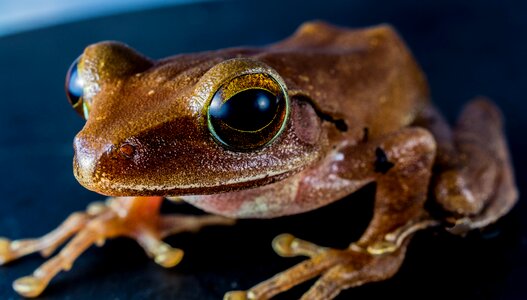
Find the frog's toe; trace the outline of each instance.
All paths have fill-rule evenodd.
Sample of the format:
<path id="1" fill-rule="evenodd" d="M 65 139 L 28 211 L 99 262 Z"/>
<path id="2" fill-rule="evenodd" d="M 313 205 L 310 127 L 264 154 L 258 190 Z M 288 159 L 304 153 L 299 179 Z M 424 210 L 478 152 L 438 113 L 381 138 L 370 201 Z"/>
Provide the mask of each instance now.
<path id="1" fill-rule="evenodd" d="M 255 299 L 253 298 L 249 298 L 246 291 L 230 291 L 232 292 L 227 292 L 224 296 L 223 300 L 242 300 Z"/>
<path id="2" fill-rule="evenodd" d="M 27 276 L 21 278 L 17 280 L 13 283 L 13 289 L 18 293 L 24 297 L 33 298 L 39 296 L 47 286 L 47 282 L 45 282 L 41 279 L 33 276 Z"/>
<path id="3" fill-rule="evenodd" d="M 30 254 L 40 252 L 45 257 L 51 255 L 55 250 L 76 233 L 86 224 L 91 217 L 84 213 L 73 213 L 58 227 L 49 233 L 39 238 L 15 240 L 12 241 L 5 238 L 0 238 L 0 265 L 4 264 Z"/>
<path id="4" fill-rule="evenodd" d="M 277 254 L 283 257 L 287 257 L 302 256 L 312 257 L 323 252 L 329 248 L 322 247 L 312 243 L 299 239 L 290 234 L 282 234 L 276 237 L 275 238 L 272 243 L 272 247 Z"/>
<path id="5" fill-rule="evenodd" d="M 162 250 L 155 258 L 155 262 L 160 265 L 166 268 L 174 267 L 175 266 L 180 263 L 182 259 L 184 254 L 183 250 L 175 248 L 171 248 L 171 249 Z"/>
<path id="6" fill-rule="evenodd" d="M 166 268 L 170 268 L 175 266 L 180 263 L 183 257 L 184 253 L 181 249 L 174 248 L 160 240 L 157 236 L 149 232 L 144 232 L 136 236 L 137 241 L 144 249 L 147 254 L 152 257 L 157 264 L 161 266 Z"/>
<path id="7" fill-rule="evenodd" d="M 12 242 L 8 239 L 0 237 L 0 265 L 2 265 L 12 260 L 13 258 L 12 249 L 11 244 L 12 246 Z"/>
<path id="8" fill-rule="evenodd" d="M 341 290 L 356 285 L 360 285 L 361 283 L 358 277 L 359 273 L 350 266 L 348 265 L 337 265 L 326 272 L 302 297 L 303 300 L 312 299 L 332 299 L 338 295 Z M 349 277 L 356 277 L 354 281 Z"/>

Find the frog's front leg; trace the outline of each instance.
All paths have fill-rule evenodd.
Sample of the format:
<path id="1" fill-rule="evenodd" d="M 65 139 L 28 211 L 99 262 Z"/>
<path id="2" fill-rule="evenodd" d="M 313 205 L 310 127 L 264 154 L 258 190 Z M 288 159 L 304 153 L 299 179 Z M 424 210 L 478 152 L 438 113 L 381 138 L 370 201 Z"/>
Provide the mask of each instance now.
<path id="1" fill-rule="evenodd" d="M 225 299 L 268 299 L 304 281 L 321 276 L 311 289 L 301 299 L 330 299 L 336 296 L 341 290 L 369 282 L 384 280 L 394 275 L 401 265 L 409 239 L 415 231 L 439 224 L 430 218 L 424 208 L 436 150 L 435 138 L 427 131 L 419 128 L 407 128 L 374 141 L 341 150 L 344 158 L 333 166 L 340 177 L 351 180 L 377 181 L 376 199 L 374 209 L 374 216 L 366 231 L 360 239 L 343 250 L 338 250 L 320 247 L 287 235 L 279 236 L 274 242 L 274 248 L 282 256 L 307 255 L 309 259 L 246 291 L 228 293 Z"/>
<path id="2" fill-rule="evenodd" d="M 101 246 L 106 239 L 123 236 L 135 239 L 158 264 L 164 267 L 173 267 L 181 261 L 184 251 L 172 247 L 162 241 L 166 236 L 185 231 L 195 231 L 206 225 L 225 225 L 232 224 L 234 220 L 211 215 L 199 216 L 169 215 L 163 217 L 158 213 L 163 197 L 120 197 L 110 198 L 104 203 L 96 203 L 89 206 L 86 212 L 78 212 L 73 214 L 55 230 L 41 238 L 15 241 L 0 238 L 0 265 L 34 252 L 41 252 L 44 256 L 48 256 L 63 243 L 71 237 L 71 241 L 54 257 L 50 259 L 34 271 L 32 275 L 18 279 L 13 284 L 13 288 L 21 295 L 27 297 L 35 297 L 41 294 L 51 280 L 62 270 L 69 270 L 77 258 L 88 248 L 94 244 Z"/>

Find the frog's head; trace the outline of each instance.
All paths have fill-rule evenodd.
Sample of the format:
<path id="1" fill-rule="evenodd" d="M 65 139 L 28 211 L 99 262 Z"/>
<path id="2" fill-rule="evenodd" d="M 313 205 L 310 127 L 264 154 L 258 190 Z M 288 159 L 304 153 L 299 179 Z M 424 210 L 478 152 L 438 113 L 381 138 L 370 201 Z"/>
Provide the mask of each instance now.
<path id="1" fill-rule="evenodd" d="M 163 195 L 210 194 L 254 187 L 279 180 L 298 172 L 319 158 L 321 148 L 328 142 L 320 130 L 321 122 L 312 106 L 289 95 L 284 79 L 271 66 L 250 57 L 251 50 L 229 50 L 176 56 L 165 60 L 153 61 L 122 44 L 113 42 L 104 42 L 89 46 L 69 70 L 65 88 L 73 107 L 88 121 L 75 139 L 74 173 L 80 183 L 89 189 L 108 195 Z"/>

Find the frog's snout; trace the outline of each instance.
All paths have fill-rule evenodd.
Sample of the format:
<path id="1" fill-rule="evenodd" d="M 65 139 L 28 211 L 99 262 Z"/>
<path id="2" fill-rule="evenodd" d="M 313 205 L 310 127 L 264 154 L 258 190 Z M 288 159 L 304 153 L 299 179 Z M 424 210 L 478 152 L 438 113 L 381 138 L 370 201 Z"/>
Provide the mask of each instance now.
<path id="1" fill-rule="evenodd" d="M 81 185 L 91 190 L 95 188 L 95 184 L 97 180 L 97 166 L 101 156 L 105 152 L 104 148 L 106 147 L 101 143 L 95 143 L 88 138 L 80 134 L 75 137 L 73 145 L 74 149 L 74 160 L 73 158 L 74 175 Z M 94 147 L 95 145 L 99 147 Z"/>

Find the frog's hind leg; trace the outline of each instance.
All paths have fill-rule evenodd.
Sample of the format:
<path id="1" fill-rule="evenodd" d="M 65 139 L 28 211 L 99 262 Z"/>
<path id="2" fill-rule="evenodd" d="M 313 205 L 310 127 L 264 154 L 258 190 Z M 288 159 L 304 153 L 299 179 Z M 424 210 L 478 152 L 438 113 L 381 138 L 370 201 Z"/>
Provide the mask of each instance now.
<path id="1" fill-rule="evenodd" d="M 470 102 L 460 115 L 457 125 L 451 133 L 447 133 L 444 122 L 433 122 L 435 129 L 431 129 L 438 138 L 440 146 L 438 155 L 440 159 L 437 163 L 438 173 L 434 181 L 434 190 L 435 200 L 448 213 L 447 220 L 454 226 L 449 230 L 453 233 L 462 234 L 472 229 L 484 227 L 494 222 L 509 211 L 517 200 L 518 195 L 514 180 L 513 171 L 505 138 L 502 127 L 502 120 L 500 111 L 493 103 L 488 100 L 481 98 Z M 444 129 L 438 130 L 442 125 Z"/>
<path id="2" fill-rule="evenodd" d="M 64 223 L 51 233 L 39 239 L 18 241 L 11 242 L 4 239 L 0 245 L 0 258 L 5 261 L 14 259 L 30 253 L 39 251 L 49 255 L 59 246 L 69 238 L 73 237 L 57 255 L 48 260 L 30 275 L 19 279 L 13 283 L 13 288 L 21 295 L 27 297 L 36 297 L 40 295 L 54 277 L 61 271 L 70 269 L 77 258 L 92 245 L 103 245 L 106 239 L 123 236 L 135 239 L 158 264 L 164 267 L 171 267 L 176 265 L 180 262 L 183 255 L 183 250 L 173 248 L 161 240 L 171 234 L 184 231 L 195 231 L 204 226 L 233 224 L 232 220 L 220 217 L 202 216 L 183 216 L 175 215 L 159 216 L 159 207 L 164 198 L 160 197 L 121 197 L 119 198 L 108 198 L 107 202 L 91 205 L 86 213 L 74 213 Z"/>

